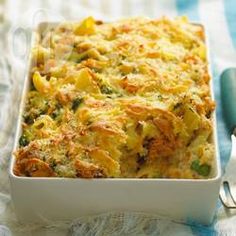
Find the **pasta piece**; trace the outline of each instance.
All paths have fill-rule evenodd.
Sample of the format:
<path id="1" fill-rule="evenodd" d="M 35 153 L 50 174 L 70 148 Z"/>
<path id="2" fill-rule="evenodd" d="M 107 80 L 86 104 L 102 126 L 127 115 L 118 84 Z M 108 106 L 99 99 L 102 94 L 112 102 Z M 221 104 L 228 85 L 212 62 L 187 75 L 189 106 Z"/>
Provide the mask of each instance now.
<path id="1" fill-rule="evenodd" d="M 90 35 L 95 33 L 95 22 L 93 18 L 94 17 L 89 17 L 85 19 L 77 26 L 76 27 L 74 31 L 76 35 Z"/>
<path id="2" fill-rule="evenodd" d="M 78 90 L 85 91 L 93 93 L 99 93 L 99 89 L 97 85 L 93 79 L 91 75 L 89 70 L 86 68 L 83 69 L 82 68 L 76 76 L 76 83 L 75 85 Z"/>
<path id="3" fill-rule="evenodd" d="M 46 79 L 46 77 L 41 76 L 39 72 L 35 72 L 33 76 L 33 83 L 35 87 L 41 94 L 45 94 L 49 93 L 50 89 L 50 84 Z"/>
<path id="4" fill-rule="evenodd" d="M 186 106 L 185 112 L 184 115 L 183 120 L 186 126 L 189 133 L 190 134 L 192 134 L 194 130 L 198 129 L 200 122 L 200 117 L 190 106 Z"/>
<path id="5" fill-rule="evenodd" d="M 84 178 L 94 178 L 105 177 L 105 173 L 104 175 L 103 170 L 96 165 L 80 160 L 76 160 L 75 165 L 75 167 L 77 172 L 77 176 L 80 177 L 80 176 Z"/>
<path id="6" fill-rule="evenodd" d="M 95 162 L 96 163 L 104 169 L 104 173 L 108 176 L 116 177 L 119 176 L 120 172 L 120 166 L 118 162 L 113 160 L 106 151 L 99 149 L 94 149 L 90 151 L 89 154 L 91 157 Z"/>

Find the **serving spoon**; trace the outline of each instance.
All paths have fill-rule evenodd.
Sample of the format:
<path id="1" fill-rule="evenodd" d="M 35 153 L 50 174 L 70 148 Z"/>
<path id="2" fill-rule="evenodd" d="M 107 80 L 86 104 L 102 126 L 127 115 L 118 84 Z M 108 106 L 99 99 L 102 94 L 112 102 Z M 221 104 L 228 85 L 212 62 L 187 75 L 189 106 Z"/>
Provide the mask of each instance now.
<path id="1" fill-rule="evenodd" d="M 236 68 L 230 68 L 225 70 L 222 74 L 220 79 L 221 89 L 222 104 L 224 116 L 226 120 L 230 134 L 231 134 L 232 147 L 231 152 L 230 159 L 226 167 L 225 172 L 221 186 L 220 191 L 220 198 L 224 206 L 228 208 L 236 208 Z"/>

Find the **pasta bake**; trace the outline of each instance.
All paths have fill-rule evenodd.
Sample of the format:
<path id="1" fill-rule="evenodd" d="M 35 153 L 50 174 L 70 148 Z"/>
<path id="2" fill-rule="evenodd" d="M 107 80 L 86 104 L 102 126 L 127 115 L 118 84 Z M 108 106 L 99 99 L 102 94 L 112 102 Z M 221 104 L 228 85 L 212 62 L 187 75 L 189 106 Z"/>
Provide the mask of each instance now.
<path id="1" fill-rule="evenodd" d="M 26 103 L 22 121 L 22 134 L 19 140 L 19 146 L 15 153 L 16 157 L 14 172 L 17 176 L 36 177 L 102 178 L 174 178 L 191 179 L 208 178 L 212 175 L 214 163 L 214 145 L 212 139 L 212 114 L 215 108 L 215 104 L 210 95 L 209 76 L 204 30 L 200 25 L 192 24 L 184 16 L 173 20 L 163 17 L 159 19 L 138 18 L 130 18 L 108 23 L 89 17 L 80 22 L 67 22 L 38 33 L 38 39 L 32 50 L 32 64 L 30 74 L 31 83 L 26 99 Z"/>

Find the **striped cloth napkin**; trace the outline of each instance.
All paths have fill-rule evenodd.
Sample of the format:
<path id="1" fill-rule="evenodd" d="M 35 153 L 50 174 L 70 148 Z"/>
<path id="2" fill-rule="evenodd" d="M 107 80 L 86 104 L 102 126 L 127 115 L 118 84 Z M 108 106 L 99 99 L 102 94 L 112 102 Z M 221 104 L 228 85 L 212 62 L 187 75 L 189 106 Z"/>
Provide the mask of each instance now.
<path id="1" fill-rule="evenodd" d="M 19 236 L 36 235 L 74 235 L 182 235 L 236 235 L 236 210 L 226 211 L 219 201 L 214 222 L 208 227 L 189 222 L 185 224 L 176 223 L 169 219 L 164 219 L 157 216 L 131 213 L 109 213 L 93 217 L 77 219 L 73 222 L 57 223 L 45 226 L 37 225 L 21 225 L 17 222 L 11 201 L 7 171 L 13 141 L 14 133 L 25 70 L 25 61 L 28 48 L 26 43 L 31 34 L 27 33 L 24 37 L 15 29 L 22 27 L 26 32 L 30 32 L 30 28 L 42 20 L 76 20 L 89 15 L 105 20 L 112 20 L 122 17 L 143 15 L 156 18 L 165 15 L 172 17 L 179 15 L 187 15 L 191 20 L 203 23 L 208 30 L 211 49 L 211 62 L 213 66 L 214 90 L 217 103 L 217 116 L 219 144 L 223 170 L 228 160 L 231 146 L 230 139 L 223 120 L 220 95 L 219 76 L 224 69 L 230 67 L 236 67 L 236 4 L 235 0 L 153 0 L 119 0 L 115 1 L 107 0 L 40 0 L 28 0 L 8 1 L 0 0 L 0 33 L 1 37 L 0 44 L 0 157 L 0 235 L 14 235 Z M 12 33 L 15 32 L 15 37 L 12 41 Z"/>

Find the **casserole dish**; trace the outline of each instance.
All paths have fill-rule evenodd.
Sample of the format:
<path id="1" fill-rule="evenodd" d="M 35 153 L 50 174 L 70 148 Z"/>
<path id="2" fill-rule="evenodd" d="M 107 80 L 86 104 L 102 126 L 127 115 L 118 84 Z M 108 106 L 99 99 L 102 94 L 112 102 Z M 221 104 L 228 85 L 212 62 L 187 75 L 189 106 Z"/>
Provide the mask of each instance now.
<path id="1" fill-rule="evenodd" d="M 32 220 L 37 221 L 45 219 L 50 220 L 67 220 L 75 218 L 82 215 L 100 213 L 106 211 L 118 211 L 122 210 L 131 211 L 142 211 L 156 213 L 163 215 L 167 215 L 176 218 L 186 220 L 186 219 L 197 220 L 203 223 L 209 223 L 213 216 L 218 194 L 220 182 L 220 168 L 217 147 L 216 133 L 215 130 L 210 140 L 215 143 L 215 159 L 213 164 L 212 173 L 207 179 L 175 179 L 159 178 L 152 179 L 148 178 L 144 179 L 132 178 L 116 178 L 98 179 L 78 179 L 51 177 L 44 177 L 36 171 L 38 175 L 23 175 L 17 170 L 16 172 L 14 167 L 17 163 L 17 159 L 13 156 L 10 169 L 10 175 L 12 190 L 12 195 L 16 210 L 21 220 Z M 26 80 L 22 102 L 14 150 L 18 148 L 18 141 L 22 133 L 21 127 L 23 112 L 25 108 L 26 99 L 26 95 L 31 85 L 30 81 L 32 64 L 29 67 L 30 71 Z M 55 26 L 55 24 L 41 24 L 32 40 L 38 40 L 38 36 L 44 33 L 45 28 L 49 29 Z M 124 27 L 125 32 L 130 28 Z M 212 119 L 215 127 L 215 118 Z M 151 56 L 157 56 L 152 54 Z"/>

